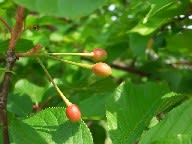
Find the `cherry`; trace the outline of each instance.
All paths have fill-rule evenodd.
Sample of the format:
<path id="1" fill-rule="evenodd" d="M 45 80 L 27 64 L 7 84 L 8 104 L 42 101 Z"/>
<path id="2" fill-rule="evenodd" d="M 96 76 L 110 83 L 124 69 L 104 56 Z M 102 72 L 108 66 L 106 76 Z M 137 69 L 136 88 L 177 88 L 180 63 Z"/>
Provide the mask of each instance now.
<path id="1" fill-rule="evenodd" d="M 78 106 L 74 104 L 69 105 L 66 109 L 66 115 L 71 122 L 76 122 L 80 120 L 81 118 L 81 114 L 80 110 Z"/>
<path id="2" fill-rule="evenodd" d="M 112 71 L 110 66 L 105 63 L 103 63 L 99 62 L 99 63 L 94 64 L 92 68 L 92 70 L 95 74 L 99 76 L 106 77 L 112 75 Z"/>
<path id="3" fill-rule="evenodd" d="M 100 48 L 97 48 L 93 50 L 93 60 L 97 62 L 100 61 L 104 61 L 107 57 L 107 52 L 104 50 Z"/>

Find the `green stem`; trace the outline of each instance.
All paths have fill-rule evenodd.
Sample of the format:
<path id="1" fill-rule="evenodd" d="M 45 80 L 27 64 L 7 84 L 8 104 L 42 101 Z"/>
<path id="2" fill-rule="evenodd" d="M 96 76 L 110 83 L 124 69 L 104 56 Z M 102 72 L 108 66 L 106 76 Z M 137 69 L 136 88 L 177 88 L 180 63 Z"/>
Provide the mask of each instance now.
<path id="1" fill-rule="evenodd" d="M 74 65 L 85 68 L 90 69 L 92 69 L 92 65 L 88 64 L 85 64 L 71 61 L 68 60 L 64 60 L 56 57 L 50 56 L 46 56 L 49 58 L 60 61 L 61 62 Z"/>
<path id="2" fill-rule="evenodd" d="M 66 105 L 68 106 L 72 104 L 65 96 L 54 81 L 53 80 L 47 69 L 45 67 L 40 59 L 41 58 L 36 58 L 38 62 L 46 74 L 49 80 L 52 84 L 53 86 L 56 90 L 60 96 L 63 100 Z"/>
<path id="3" fill-rule="evenodd" d="M 63 55 L 76 56 L 85 56 L 90 57 L 94 56 L 94 53 L 92 52 L 88 53 L 48 53 L 46 54 L 54 56 Z"/>
<path id="4" fill-rule="evenodd" d="M 46 53 L 40 54 L 38 53 L 34 54 L 33 52 L 33 54 L 25 52 L 26 53 L 17 53 L 17 56 L 20 57 L 30 57 L 45 56 L 60 56 L 64 55 L 71 56 L 80 56 L 93 57 L 94 55 L 94 53 L 93 52 L 87 53 Z"/>

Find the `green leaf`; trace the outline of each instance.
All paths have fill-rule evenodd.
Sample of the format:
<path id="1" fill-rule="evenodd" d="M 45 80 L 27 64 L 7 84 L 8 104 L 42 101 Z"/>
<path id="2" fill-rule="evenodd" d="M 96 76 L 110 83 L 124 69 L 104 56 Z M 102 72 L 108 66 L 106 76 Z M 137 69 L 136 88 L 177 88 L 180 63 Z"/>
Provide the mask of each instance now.
<path id="1" fill-rule="evenodd" d="M 159 77 L 160 75 L 160 77 L 168 82 L 171 89 L 176 92 L 178 93 L 191 94 L 192 92 L 191 86 L 192 80 L 192 76 L 191 72 L 187 70 L 184 70 L 172 69 L 173 68 L 165 70 L 158 74 Z"/>
<path id="2" fill-rule="evenodd" d="M 10 94 L 8 98 L 8 101 L 7 108 L 9 112 L 12 112 L 19 116 L 25 116 L 31 113 L 32 111 L 32 102 L 30 98 L 31 97 L 26 96 L 28 95 L 11 94 Z"/>
<path id="3" fill-rule="evenodd" d="M 159 27 L 164 23 L 167 21 L 163 20 L 160 20 L 156 18 L 153 19 L 154 22 L 143 24 L 144 23 L 140 23 L 134 27 L 134 28 L 129 31 L 131 34 L 131 32 L 135 33 L 136 32 L 142 35 L 148 35 L 152 33 Z"/>
<path id="4" fill-rule="evenodd" d="M 153 4 L 153 11 L 150 12 L 150 15 L 154 15 L 159 12 L 163 10 L 165 8 L 169 6 L 176 1 L 169 0 L 159 1 L 153 0 L 149 0 L 149 2 L 152 6 Z"/>
<path id="5" fill-rule="evenodd" d="M 4 73 L 7 72 L 14 74 L 16 73 L 13 71 L 7 70 L 7 68 L 1 68 L 0 66 L 0 83 L 3 79 Z"/>
<path id="6" fill-rule="evenodd" d="M 83 121 L 82 121 L 75 123 L 70 122 L 67 118 L 65 114 L 65 109 L 63 108 L 48 108 L 38 113 L 31 117 L 21 121 L 17 120 L 14 120 L 11 124 L 11 136 L 13 140 L 14 143 L 25 144 L 32 144 L 36 143 L 45 144 L 51 143 L 52 144 L 93 144 L 93 142 L 91 134 L 89 130 Z"/>
<path id="7" fill-rule="evenodd" d="M 134 27 L 128 32 L 136 32 L 142 35 L 148 35 L 152 33 L 164 24 L 170 22 L 173 18 L 173 17 L 178 15 L 182 13 L 183 14 L 185 13 L 189 4 L 189 1 L 184 1 L 180 3 L 179 3 L 176 1 L 169 0 L 159 1 L 155 0 L 151 0 L 149 1 L 150 5 L 150 9 L 143 19 Z"/>
<path id="8" fill-rule="evenodd" d="M 0 68 L 0 83 L 2 80 L 5 72 L 9 72 L 13 74 L 16 74 L 12 71 L 10 71 L 5 68 Z"/>
<path id="9" fill-rule="evenodd" d="M 70 100 L 78 103 L 83 114 L 83 118 L 94 119 L 98 119 L 96 120 L 103 118 L 105 115 L 105 108 L 106 100 L 110 95 L 115 88 L 116 86 L 112 78 L 99 78 L 95 76 L 91 77 L 93 78 L 89 77 L 88 73 L 81 74 L 81 77 L 79 77 L 79 75 L 81 73 L 77 73 L 78 75 L 74 76 L 74 78 L 73 85 L 68 89 L 70 90 L 74 89 L 74 90 L 70 97 Z M 85 77 L 90 79 L 84 79 Z M 91 106 L 91 110 L 90 108 Z"/>
<path id="10" fill-rule="evenodd" d="M 192 137 L 188 135 L 184 135 L 180 134 L 179 135 L 171 137 L 167 137 L 164 139 L 160 139 L 152 142 L 152 144 L 192 144 Z"/>
<path id="11" fill-rule="evenodd" d="M 15 48 L 16 52 L 25 52 L 34 47 L 34 45 L 32 41 L 25 39 L 19 39 L 16 44 Z M 0 42 L 0 52 L 5 53 L 5 52 L 8 48 L 9 42 L 9 40 L 5 40 L 5 41 Z"/>
<path id="12" fill-rule="evenodd" d="M 93 121 L 93 122 L 89 127 L 90 130 L 93 136 L 94 144 L 108 144 L 110 143 L 106 143 L 106 131 L 101 123 L 98 122 L 100 121 Z"/>
<path id="13" fill-rule="evenodd" d="M 74 78 L 73 85 L 70 86 L 72 87 L 69 87 L 69 90 L 73 90 L 74 89 L 73 93 L 71 94 L 72 98 L 77 96 L 78 98 L 79 96 L 80 100 L 83 100 L 90 97 L 98 95 L 100 98 L 99 94 L 100 95 L 104 96 L 106 93 L 111 93 L 111 91 L 113 91 L 116 86 L 116 85 L 112 78 L 111 77 L 105 78 L 96 77 L 94 74 L 93 77 L 86 77 L 90 79 L 84 79 L 78 80 L 78 77 L 76 82 Z M 83 77 L 82 75 L 81 79 Z"/>
<path id="14" fill-rule="evenodd" d="M 191 48 L 190 45 L 192 45 L 192 42 L 190 38 L 191 36 L 192 38 L 192 34 L 191 30 L 186 30 L 188 31 L 184 31 L 167 39 L 167 49 L 172 52 L 183 53 L 185 54 L 191 52 Z"/>
<path id="15" fill-rule="evenodd" d="M 108 53 L 107 62 L 110 63 L 112 62 L 119 57 L 127 56 L 128 55 L 128 51 L 129 43 L 128 38 L 127 36 L 125 43 L 124 41 L 122 42 L 118 42 L 109 46 L 105 49 L 107 52 Z M 121 50 L 118 49 L 121 48 Z"/>
<path id="16" fill-rule="evenodd" d="M 0 126 L 0 144 L 3 144 L 3 139 L 2 132 L 2 128 Z"/>
<path id="17" fill-rule="evenodd" d="M 5 68 L 0 68 L 0 75 L 3 73 L 8 72 L 12 72 L 10 73 L 15 74 L 15 72 L 8 70 Z"/>
<path id="18" fill-rule="evenodd" d="M 71 101 L 78 104 L 82 112 L 84 120 L 85 119 L 92 119 L 97 120 L 103 118 L 105 115 L 105 105 L 107 97 L 109 96 L 116 86 L 116 84 L 113 80 L 112 77 L 104 78 L 97 77 L 94 75 L 91 76 L 90 71 L 81 69 L 74 74 L 73 73 L 72 84 L 63 87 L 63 91 L 69 96 L 70 101 Z M 67 83 L 62 81 L 63 82 L 62 86 Z M 65 78 L 66 76 L 66 69 L 65 71 Z M 63 101 L 61 105 L 63 106 Z M 45 95 L 49 95 L 51 94 L 47 94 Z"/>
<path id="19" fill-rule="evenodd" d="M 15 91 L 13 92 L 21 94 L 26 94 L 31 97 L 31 100 L 35 103 L 41 102 L 43 96 L 43 92 L 44 93 L 46 89 L 42 87 L 36 85 L 32 83 L 25 79 L 20 79 L 22 80 L 17 81 L 15 85 Z"/>
<path id="20" fill-rule="evenodd" d="M 161 104 L 163 104 L 163 100 L 161 100 L 161 97 L 168 92 L 169 92 L 169 90 L 166 85 L 161 84 L 157 84 L 148 82 L 149 83 L 137 85 L 129 83 L 124 83 L 119 86 L 111 97 L 111 98 L 106 101 L 108 101 L 107 106 L 107 120 L 109 133 L 114 144 L 134 143 L 139 137 L 144 129 L 149 123 L 152 118 L 157 112 L 158 111 Z"/>
<path id="21" fill-rule="evenodd" d="M 136 56 L 144 58 L 145 56 L 145 51 L 147 47 L 147 42 L 149 38 L 149 37 L 138 35 L 140 34 L 134 33 L 132 34 L 130 34 L 130 48 L 133 53 L 133 56 Z"/>
<path id="22" fill-rule="evenodd" d="M 46 140 L 41 137 L 34 128 L 27 124 L 22 121 L 16 120 L 15 119 L 12 123 L 12 127 L 11 125 L 10 130 L 11 135 L 10 135 L 13 142 L 13 143 L 26 144 L 38 143 L 42 144 L 46 144 Z"/>
<path id="23" fill-rule="evenodd" d="M 87 0 L 80 0 L 82 1 L 76 0 L 71 1 L 69 0 L 59 0 L 55 1 L 51 0 L 14 0 L 17 4 L 21 5 L 31 10 L 33 10 L 39 12 L 43 14 L 54 16 L 65 17 L 75 18 L 76 17 L 83 16 L 87 15 L 95 10 L 104 3 L 104 0 L 91 1 Z"/>
<path id="24" fill-rule="evenodd" d="M 91 119 L 100 119 L 104 117 L 105 115 L 105 106 L 107 98 L 110 96 L 110 93 L 95 93 L 95 94 L 88 98 L 80 102 L 79 106 L 82 112 L 84 117 Z"/>
<path id="25" fill-rule="evenodd" d="M 141 139 L 141 144 L 157 143 L 158 144 L 167 143 L 172 144 L 170 143 L 183 144 L 191 144 L 192 142 L 192 124 L 191 126 L 192 117 L 191 112 L 192 114 L 192 100 L 189 100 L 175 108 L 170 112 L 168 114 L 164 120 L 162 120 L 159 124 L 152 128 L 143 135 Z"/>

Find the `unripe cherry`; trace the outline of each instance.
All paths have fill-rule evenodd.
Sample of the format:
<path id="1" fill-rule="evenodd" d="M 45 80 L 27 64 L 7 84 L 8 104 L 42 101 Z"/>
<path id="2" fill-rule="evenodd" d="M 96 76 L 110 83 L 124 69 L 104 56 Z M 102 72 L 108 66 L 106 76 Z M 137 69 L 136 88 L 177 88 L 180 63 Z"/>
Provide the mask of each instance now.
<path id="1" fill-rule="evenodd" d="M 104 61 L 107 57 L 107 53 L 104 49 L 98 48 L 97 48 L 93 50 L 93 60 L 97 62 L 102 61 Z"/>
<path id="2" fill-rule="evenodd" d="M 76 122 L 80 120 L 81 118 L 81 114 L 80 110 L 78 106 L 74 104 L 70 104 L 72 105 L 67 106 L 66 111 L 66 115 L 71 122 Z"/>
<path id="3" fill-rule="evenodd" d="M 112 75 L 112 71 L 110 66 L 105 63 L 103 63 L 99 62 L 99 63 L 94 64 L 92 68 L 92 70 L 95 74 L 99 76 L 106 77 Z"/>

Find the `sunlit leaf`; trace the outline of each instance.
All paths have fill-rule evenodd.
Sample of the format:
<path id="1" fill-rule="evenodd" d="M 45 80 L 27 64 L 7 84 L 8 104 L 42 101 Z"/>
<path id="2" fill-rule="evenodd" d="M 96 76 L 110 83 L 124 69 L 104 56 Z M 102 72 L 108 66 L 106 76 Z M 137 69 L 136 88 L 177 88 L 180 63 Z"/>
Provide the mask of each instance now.
<path id="1" fill-rule="evenodd" d="M 24 144 L 31 144 L 38 143 L 45 144 L 49 143 L 56 144 L 93 144 L 92 136 L 91 136 L 90 132 L 84 122 L 82 121 L 75 123 L 70 122 L 66 116 L 65 113 L 65 109 L 63 108 L 51 108 L 44 110 L 33 116 L 21 121 L 19 120 L 15 120 L 13 121 L 10 129 L 12 138 L 15 143 Z"/>
<path id="2" fill-rule="evenodd" d="M 186 102 L 179 106 L 174 109 L 169 113 L 168 114 L 164 120 L 163 120 L 157 125 L 145 133 L 142 138 L 140 143 L 143 144 L 153 143 L 158 144 L 166 143 L 173 144 L 173 143 L 180 144 L 188 144 L 192 143 L 192 128 L 191 124 L 192 118 L 191 112 L 192 114 L 192 100 L 190 100 Z"/>
<path id="3" fill-rule="evenodd" d="M 166 103 L 166 97 L 164 100 L 163 96 L 169 92 L 169 90 L 166 85 L 151 83 L 142 84 L 138 85 L 129 83 L 123 83 L 117 88 L 115 92 L 108 101 L 107 106 L 107 118 L 108 130 L 112 140 L 114 144 L 125 143 L 132 143 L 136 142 L 138 138 L 139 138 L 143 131 L 148 125 L 153 116 L 158 112 L 160 106 L 165 104 Z M 172 92 L 167 98 L 173 97 L 176 95 Z"/>
<path id="4" fill-rule="evenodd" d="M 92 12 L 104 3 L 104 0 L 90 1 L 86 0 L 80 1 L 77 0 L 73 1 L 67 0 L 59 0 L 55 1 L 49 0 L 14 0 L 16 3 L 21 5 L 32 10 L 48 15 L 64 17 L 68 17 L 72 18 L 82 16 L 87 15 Z"/>

